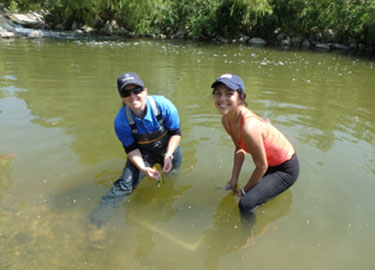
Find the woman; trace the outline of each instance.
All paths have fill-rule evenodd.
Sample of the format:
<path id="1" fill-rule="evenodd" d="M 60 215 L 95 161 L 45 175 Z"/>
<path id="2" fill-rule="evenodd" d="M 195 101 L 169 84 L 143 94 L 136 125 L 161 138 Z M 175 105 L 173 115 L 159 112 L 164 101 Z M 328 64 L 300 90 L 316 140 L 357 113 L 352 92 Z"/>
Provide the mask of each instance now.
<path id="1" fill-rule="evenodd" d="M 224 74 L 217 78 L 212 85 L 215 105 L 222 117 L 222 123 L 225 129 L 231 137 L 235 145 L 234 157 L 234 161 L 231 178 L 227 184 L 227 188 L 232 190 L 241 197 L 239 204 L 240 210 L 244 212 L 250 212 L 254 211 L 256 207 L 281 193 L 294 184 L 298 177 L 299 173 L 299 163 L 293 147 L 283 134 L 268 122 L 255 114 L 250 110 L 246 108 L 245 97 L 246 97 L 244 84 L 239 76 L 232 74 Z M 255 168 L 248 181 L 241 189 L 237 189 L 238 178 L 244 161 L 245 153 L 250 153 L 255 164 Z"/>
<path id="2" fill-rule="evenodd" d="M 130 195 L 145 176 L 158 179 L 161 173 L 152 166 L 157 163 L 161 164 L 163 173 L 169 173 L 176 170 L 180 167 L 182 160 L 182 154 L 180 146 L 181 134 L 180 123 L 178 111 L 171 101 L 164 97 L 155 95 L 149 96 L 142 80 L 136 73 L 128 72 L 118 77 L 117 82 L 118 89 L 123 105 L 119 110 L 115 118 L 114 125 L 115 131 L 118 138 L 122 144 L 127 155 L 127 159 L 122 174 L 114 184 L 107 194 L 103 196 L 99 204 L 90 215 L 89 234 L 90 241 L 95 242 L 99 242 L 103 236 L 100 230 L 103 224 L 107 223 L 110 218 L 111 212 L 123 202 L 126 196 Z"/>

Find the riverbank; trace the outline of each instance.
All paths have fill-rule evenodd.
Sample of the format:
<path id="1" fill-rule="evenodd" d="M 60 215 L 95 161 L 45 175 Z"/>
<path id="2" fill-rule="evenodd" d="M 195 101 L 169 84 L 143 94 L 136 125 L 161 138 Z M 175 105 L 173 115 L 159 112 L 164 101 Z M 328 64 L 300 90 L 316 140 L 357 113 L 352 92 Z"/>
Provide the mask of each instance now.
<path id="1" fill-rule="evenodd" d="M 370 46 L 353 41 L 352 42 L 340 43 L 333 42 L 333 33 L 329 31 L 322 33 L 316 29 L 312 29 L 308 36 L 298 35 L 290 35 L 284 32 L 280 29 L 275 30 L 273 34 L 266 39 L 256 36 L 250 36 L 239 32 L 234 38 L 226 38 L 215 32 L 211 33 L 209 36 L 201 34 L 195 37 L 189 29 L 174 31 L 169 31 L 166 33 L 140 35 L 126 29 L 118 24 L 116 20 L 107 21 L 101 28 L 97 29 L 87 25 L 72 24 L 71 29 L 66 29 L 61 25 L 52 25 L 46 22 L 45 18 L 49 13 L 45 11 L 38 12 L 32 11 L 25 13 L 7 13 L 3 10 L 0 10 L 0 38 L 4 39 L 24 37 L 35 39 L 36 38 L 55 37 L 68 38 L 93 38 L 97 37 L 114 38 L 127 38 L 144 37 L 156 39 L 188 39 L 208 42 L 221 43 L 235 43 L 246 44 L 250 46 L 279 46 L 283 48 L 294 47 L 292 48 L 315 49 L 321 51 L 330 51 L 334 50 L 347 51 L 354 53 L 368 53 L 372 55 L 375 51 L 374 46 Z"/>

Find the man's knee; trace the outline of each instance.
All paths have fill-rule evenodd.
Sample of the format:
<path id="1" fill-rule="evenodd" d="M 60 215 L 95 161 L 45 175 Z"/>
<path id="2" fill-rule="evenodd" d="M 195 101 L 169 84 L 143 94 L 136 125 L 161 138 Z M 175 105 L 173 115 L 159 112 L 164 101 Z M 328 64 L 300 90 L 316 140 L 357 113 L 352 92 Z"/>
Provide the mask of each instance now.
<path id="1" fill-rule="evenodd" d="M 115 193 L 131 193 L 133 190 L 133 178 L 130 176 L 127 177 L 118 179 L 115 183 L 113 187 L 114 194 Z"/>
<path id="2" fill-rule="evenodd" d="M 179 164 L 179 166 L 182 162 L 182 153 L 181 148 L 179 145 L 173 154 L 174 157 L 172 162 L 176 163 L 174 164 Z"/>
<path id="3" fill-rule="evenodd" d="M 107 208 L 107 207 L 111 208 L 115 208 L 119 206 L 123 201 L 125 197 L 131 193 L 132 193 L 133 189 L 132 183 L 127 181 L 124 181 L 124 179 L 118 179 L 110 190 L 106 195 L 102 197 L 101 203 L 102 207 Z"/>

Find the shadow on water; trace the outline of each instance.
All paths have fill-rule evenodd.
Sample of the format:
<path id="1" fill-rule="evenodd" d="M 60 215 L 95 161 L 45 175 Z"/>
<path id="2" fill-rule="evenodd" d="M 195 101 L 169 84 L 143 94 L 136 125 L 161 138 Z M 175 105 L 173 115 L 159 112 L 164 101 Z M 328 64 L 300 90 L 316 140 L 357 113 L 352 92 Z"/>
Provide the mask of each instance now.
<path id="1" fill-rule="evenodd" d="M 176 220 L 175 216 L 181 209 L 174 207 L 174 203 L 182 198 L 184 193 L 192 186 L 188 185 L 177 186 L 178 176 L 163 176 L 164 182 L 158 185 L 154 179 L 144 178 L 134 191 L 126 199 L 124 204 L 115 211 L 109 223 L 108 244 L 106 251 L 116 250 L 105 254 L 106 259 L 102 256 L 100 263 L 103 264 L 103 261 L 108 260 L 108 266 L 121 268 L 125 266 L 135 269 L 139 268 L 143 265 L 150 265 L 159 264 L 158 259 L 154 254 L 159 249 L 160 241 L 175 247 L 189 250 L 190 246 L 176 235 L 175 231 L 181 224 Z M 170 230 L 168 228 L 171 224 L 174 229 Z"/>
<path id="2" fill-rule="evenodd" d="M 291 210 L 292 200 L 292 193 L 288 190 L 277 197 L 258 207 L 255 213 L 239 214 L 237 201 L 233 195 L 229 194 L 224 197 L 218 206 L 214 215 L 214 229 L 205 231 L 205 242 L 208 250 L 207 257 L 204 263 L 205 269 L 218 269 L 220 265 L 220 260 L 229 254 L 241 250 L 251 248 L 256 248 L 256 240 L 265 234 L 278 229 L 278 225 L 273 224 L 281 218 L 287 216 Z"/>
<path id="3" fill-rule="evenodd" d="M 137 260 L 141 260 L 145 257 L 152 254 L 156 244 L 155 239 L 156 233 L 170 241 L 174 241 L 179 244 L 177 239 L 167 232 L 157 228 L 157 224 L 162 223 L 168 223 L 176 214 L 179 210 L 173 206 L 173 203 L 181 197 L 192 185 L 186 185 L 175 188 L 175 183 L 176 179 L 166 179 L 164 183 L 159 188 L 156 184 L 140 190 L 135 195 L 125 206 L 125 221 L 127 226 L 136 228 L 136 233 L 137 243 L 134 247 L 134 258 Z M 145 179 L 143 180 L 153 181 L 152 179 Z"/>

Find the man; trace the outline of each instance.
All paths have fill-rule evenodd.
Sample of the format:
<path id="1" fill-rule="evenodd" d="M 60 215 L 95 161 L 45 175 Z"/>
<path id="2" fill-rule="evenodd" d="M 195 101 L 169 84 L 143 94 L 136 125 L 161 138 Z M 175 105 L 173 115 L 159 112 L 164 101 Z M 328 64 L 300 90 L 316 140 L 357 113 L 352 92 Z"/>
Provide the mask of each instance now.
<path id="1" fill-rule="evenodd" d="M 114 122 L 115 131 L 127 154 L 127 160 L 122 175 L 114 184 L 110 191 L 103 197 L 100 203 L 90 216 L 91 227 L 100 230 L 102 226 L 109 218 L 112 211 L 123 202 L 125 197 L 131 193 L 139 183 L 142 178 L 146 176 L 157 179 L 160 177 L 160 172 L 152 167 L 156 163 L 161 164 L 163 173 L 168 173 L 177 169 L 181 166 L 182 157 L 180 145 L 181 135 L 179 116 L 176 107 L 166 98 L 162 96 L 148 96 L 147 89 L 139 76 L 131 72 L 127 72 L 118 77 L 117 82 L 118 90 L 123 102 L 123 106 L 118 112 Z"/>

